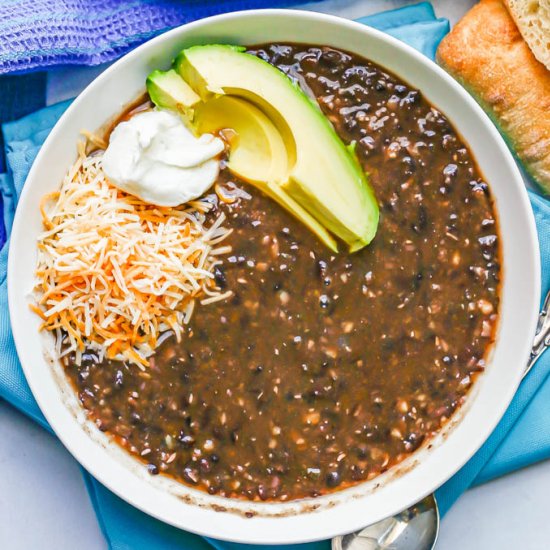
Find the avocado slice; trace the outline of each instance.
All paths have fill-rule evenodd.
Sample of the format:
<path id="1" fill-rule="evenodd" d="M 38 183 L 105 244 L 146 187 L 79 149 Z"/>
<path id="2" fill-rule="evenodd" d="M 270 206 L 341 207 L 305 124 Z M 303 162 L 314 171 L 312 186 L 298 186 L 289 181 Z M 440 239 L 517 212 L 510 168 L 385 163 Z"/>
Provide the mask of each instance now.
<path id="1" fill-rule="evenodd" d="M 187 48 L 178 55 L 174 62 L 174 68 L 199 96 L 206 102 L 218 96 L 227 95 L 242 98 L 258 107 L 273 123 L 283 137 L 289 160 L 289 176 L 279 184 L 282 189 L 325 227 L 348 244 L 350 251 L 355 251 L 370 243 L 376 232 L 379 216 L 378 205 L 374 194 L 356 157 L 350 153 L 320 109 L 283 73 L 268 63 L 252 55 L 245 53 L 243 47 L 226 45 L 207 45 Z"/>
<path id="2" fill-rule="evenodd" d="M 252 104 L 239 98 L 228 96 L 215 97 L 205 102 L 201 102 L 200 98 L 174 70 L 166 71 L 154 71 L 147 79 L 147 87 L 151 100 L 159 107 L 177 111 L 185 118 L 189 128 L 197 134 L 212 133 L 228 128 L 236 132 L 236 138 L 231 142 L 228 166 L 232 173 L 254 185 L 296 217 L 318 236 L 321 241 L 333 251 L 337 252 L 337 243 L 326 229 L 308 212 L 277 185 L 281 181 L 287 178 L 288 170 L 288 154 L 280 133 L 266 115 Z"/>
<path id="3" fill-rule="evenodd" d="M 332 250 L 337 252 L 337 244 L 326 229 L 307 211 L 280 187 L 279 182 L 285 179 L 288 173 L 288 155 L 281 135 L 266 115 L 252 104 L 239 98 L 224 95 L 210 99 L 196 107 L 192 124 L 198 134 L 216 132 L 230 127 L 236 134 L 236 138 L 231 142 L 228 163 L 229 170 L 244 180 L 252 184 L 287 210 L 314 232 L 322 242 Z"/>
<path id="4" fill-rule="evenodd" d="M 192 123 L 198 134 L 207 133 L 213 133 L 223 129 L 232 129 L 236 134 L 235 139 L 230 141 L 230 152 L 228 166 L 234 173 L 246 181 L 256 184 L 265 181 L 280 183 L 286 179 L 288 172 L 288 157 L 285 145 L 281 135 L 273 124 L 265 114 L 252 104 L 240 98 L 225 95 L 213 98 L 197 106 Z"/>
<path id="5" fill-rule="evenodd" d="M 172 69 L 166 71 L 156 70 L 149 74 L 146 80 L 146 87 L 151 100 L 157 106 L 171 110 L 179 111 L 187 119 L 193 116 L 193 109 L 195 105 L 201 102 L 200 98 L 188 84 Z"/>

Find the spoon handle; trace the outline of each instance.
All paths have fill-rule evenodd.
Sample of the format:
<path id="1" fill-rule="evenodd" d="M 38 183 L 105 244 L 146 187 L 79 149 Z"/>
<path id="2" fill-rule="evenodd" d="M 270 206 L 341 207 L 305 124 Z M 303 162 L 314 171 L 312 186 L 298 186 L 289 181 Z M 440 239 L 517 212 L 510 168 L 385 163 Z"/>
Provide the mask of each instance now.
<path id="1" fill-rule="evenodd" d="M 530 371 L 534 365 L 548 347 L 550 347 L 550 290 L 546 296 L 542 309 L 539 315 L 537 330 L 528 362 L 523 376 L 525 377 Z"/>

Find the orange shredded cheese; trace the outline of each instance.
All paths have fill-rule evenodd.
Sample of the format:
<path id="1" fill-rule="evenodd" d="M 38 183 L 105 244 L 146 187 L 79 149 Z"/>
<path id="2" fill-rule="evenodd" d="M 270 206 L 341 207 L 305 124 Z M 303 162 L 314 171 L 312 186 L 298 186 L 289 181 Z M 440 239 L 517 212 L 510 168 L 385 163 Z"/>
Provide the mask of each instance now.
<path id="1" fill-rule="evenodd" d="M 45 197 L 40 207 L 45 230 L 39 238 L 35 293 L 36 301 L 30 306 L 43 320 L 42 329 L 55 332 L 59 356 L 74 352 L 78 364 L 85 349 L 93 350 L 103 357 L 125 360 L 144 369 L 162 334 L 171 331 L 181 341 L 185 323 L 189 322 L 197 299 L 205 304 L 228 298 L 232 292 L 223 293 L 215 284 L 213 270 L 221 262 L 219 256 L 232 250 L 228 245 L 219 245 L 231 231 L 221 226 L 225 218 L 222 212 L 213 222 L 208 223 L 207 214 L 212 205 L 206 201 L 198 200 L 176 208 L 157 207 L 125 193 L 110 185 L 101 168 L 102 152 L 86 156 L 81 146 L 79 157 L 64 179 L 60 191 Z"/>

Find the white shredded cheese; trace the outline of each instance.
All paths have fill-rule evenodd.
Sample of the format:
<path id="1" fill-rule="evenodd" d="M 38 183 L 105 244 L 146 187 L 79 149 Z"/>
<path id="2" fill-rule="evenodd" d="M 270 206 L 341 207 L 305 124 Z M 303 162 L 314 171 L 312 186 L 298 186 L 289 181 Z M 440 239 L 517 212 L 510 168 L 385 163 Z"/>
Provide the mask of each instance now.
<path id="1" fill-rule="evenodd" d="M 225 299 L 232 293 L 221 291 L 214 282 L 213 268 L 220 263 L 219 256 L 232 250 L 226 245 L 218 246 L 231 232 L 222 226 L 225 218 L 222 213 L 208 226 L 206 213 L 212 208 L 208 202 L 197 200 L 180 207 L 160 207 L 149 204 L 112 186 L 103 174 L 101 153 L 86 157 L 82 151 L 79 158 L 66 176 L 58 193 L 44 199 L 51 208 L 42 207 L 45 230 L 39 238 L 37 301 L 30 306 L 44 319 L 42 329 L 55 332 L 59 355 L 74 352 L 78 361 L 85 349 L 95 350 L 103 357 L 125 360 L 144 368 L 164 333 L 172 330 L 179 342 L 185 324 L 189 322 L 197 299 L 203 304 Z"/>

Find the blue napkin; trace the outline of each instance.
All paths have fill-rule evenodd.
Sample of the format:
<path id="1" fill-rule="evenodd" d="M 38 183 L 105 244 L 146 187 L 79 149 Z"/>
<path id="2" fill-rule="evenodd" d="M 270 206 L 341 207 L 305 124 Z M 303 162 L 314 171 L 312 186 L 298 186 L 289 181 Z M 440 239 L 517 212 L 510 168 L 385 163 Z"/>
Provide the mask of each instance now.
<path id="1" fill-rule="evenodd" d="M 443 512 L 470 486 L 550 456 L 550 424 L 546 405 L 550 396 L 550 356 L 541 359 L 522 385 L 504 418 L 486 443 L 467 465 L 438 491 L 437 495 Z M 247 547 L 200 537 L 172 528 L 144 514 L 121 500 L 84 472 L 86 484 L 104 534 L 112 549 L 131 549 L 166 550 L 171 548 L 228 550 Z M 71 102 L 64 102 L 3 126 L 9 172 L 0 176 L 0 192 L 4 201 L 4 220 L 9 235 L 16 203 L 31 164 L 51 128 Z M 0 253 L 0 378 L 0 395 L 45 427 L 49 429 L 32 396 L 23 376 L 16 354 L 11 335 L 7 310 L 6 281 L 7 246 Z M 448 31 L 448 21 L 435 18 L 431 5 L 423 4 L 360 19 L 363 23 L 375 26 L 410 44 L 432 58 L 438 43 Z M 550 285 L 550 203 L 535 195 L 531 195 L 531 202 L 535 213 L 541 246 L 543 293 Z M 288 546 L 284 549 L 328 550 L 329 544 L 325 541 L 306 545 Z"/>

